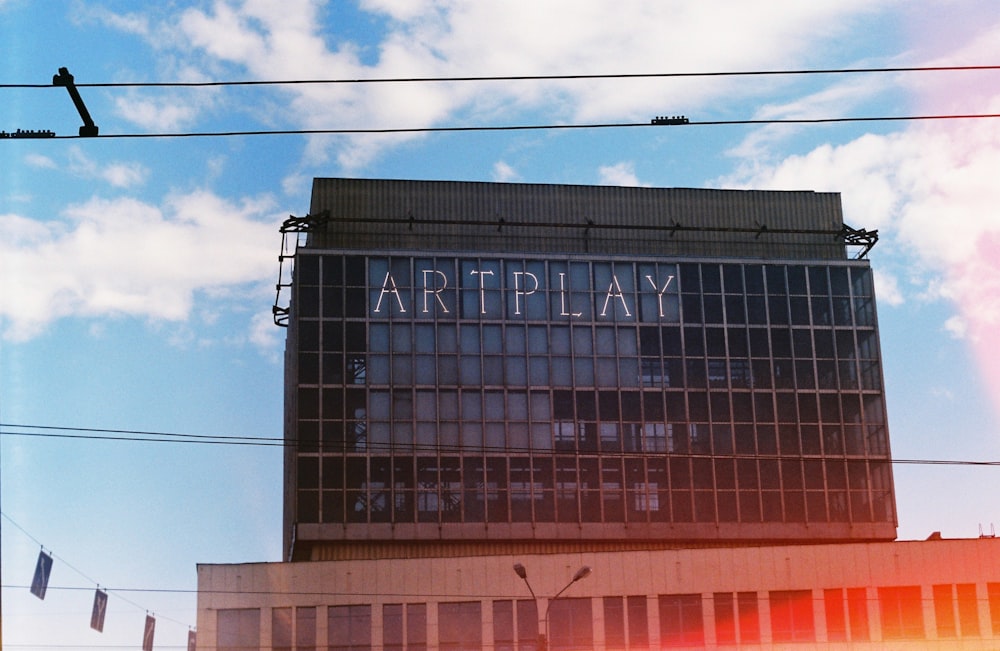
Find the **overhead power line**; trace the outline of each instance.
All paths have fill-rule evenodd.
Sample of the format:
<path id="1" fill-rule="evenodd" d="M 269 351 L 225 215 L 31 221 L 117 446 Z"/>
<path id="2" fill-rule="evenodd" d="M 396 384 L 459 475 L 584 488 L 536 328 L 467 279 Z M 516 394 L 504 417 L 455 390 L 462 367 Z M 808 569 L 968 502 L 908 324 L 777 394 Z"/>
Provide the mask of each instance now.
<path id="1" fill-rule="evenodd" d="M 702 78 L 723 77 L 782 76 L 865 74 L 890 73 L 967 72 L 1000 70 L 1000 65 L 953 65 L 949 66 L 909 66 L 809 69 L 726 71 L 577 74 L 522 75 L 440 76 L 361 78 L 263 80 L 140 82 L 107 82 L 77 83 L 76 87 L 113 88 L 211 87 L 287 85 L 326 85 L 400 83 L 482 82 L 539 81 L 622 79 Z M 0 89 L 50 88 L 51 84 L 0 84 Z"/>
<path id="2" fill-rule="evenodd" d="M 431 133 L 488 132 L 515 131 L 609 129 L 617 128 L 660 127 L 664 125 L 649 122 L 625 122 L 621 123 L 502 125 L 378 128 L 285 129 L 265 130 L 235 130 L 204 132 L 140 133 L 101 134 L 98 139 L 200 138 L 213 137 L 307 135 L 353 135 Z M 709 126 L 825 124 L 875 122 L 968 120 L 1000 118 L 1000 113 L 973 113 L 963 114 L 810 118 L 791 118 L 687 121 L 669 126 Z M 76 139 L 88 136 L 68 135 L 50 135 L 45 139 Z"/>
<path id="3" fill-rule="evenodd" d="M 148 431 L 0 423 L 0 436 L 8 436 L 129 442 L 205 444 L 275 447 L 312 447 L 318 452 L 321 447 L 327 452 L 345 452 L 353 449 L 354 444 L 348 441 L 327 442 L 296 440 L 289 440 L 279 437 L 225 436 L 182 434 Z M 437 452 L 449 455 L 459 455 L 472 452 L 526 454 L 541 450 L 526 448 L 481 446 L 474 449 L 458 446 L 427 444 L 393 444 L 368 441 L 360 444 L 369 451 L 388 454 L 395 451 L 420 452 Z M 926 465 L 1000 467 L 1000 460 L 897 459 L 865 458 L 846 457 L 846 461 L 871 461 L 886 462 L 896 465 Z M 776 460 L 801 457 L 775 454 L 730 454 L 731 458 Z M 670 452 L 671 457 L 704 457 L 701 453 Z M 624 456 L 641 455 L 643 452 L 619 453 Z M 586 452 L 573 452 L 568 454 L 589 454 Z M 557 453 L 555 450 L 543 450 L 547 452 Z"/>

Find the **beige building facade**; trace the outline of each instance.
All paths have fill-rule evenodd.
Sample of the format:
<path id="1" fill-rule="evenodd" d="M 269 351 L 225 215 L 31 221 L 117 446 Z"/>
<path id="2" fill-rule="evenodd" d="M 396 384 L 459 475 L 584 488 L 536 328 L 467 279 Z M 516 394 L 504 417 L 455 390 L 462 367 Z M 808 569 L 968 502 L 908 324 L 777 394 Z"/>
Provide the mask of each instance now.
<path id="1" fill-rule="evenodd" d="M 437 556 L 433 558 L 330 561 L 199 566 L 198 647 L 221 651 L 240 649 L 418 649 L 493 649 L 499 651 L 537 651 L 547 630 L 551 648 L 607 650 L 675 648 L 738 649 L 1000 649 L 1000 539 L 981 539 L 568 553 Z M 590 567 L 590 575 L 570 583 L 582 567 Z M 515 563 L 523 566 L 527 583 L 514 571 Z"/>

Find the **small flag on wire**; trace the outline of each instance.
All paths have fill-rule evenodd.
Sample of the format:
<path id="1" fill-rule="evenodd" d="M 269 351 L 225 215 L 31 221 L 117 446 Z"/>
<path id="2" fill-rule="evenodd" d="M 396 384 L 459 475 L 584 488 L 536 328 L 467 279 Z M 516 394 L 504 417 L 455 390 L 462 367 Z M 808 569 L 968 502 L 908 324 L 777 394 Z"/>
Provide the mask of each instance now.
<path id="1" fill-rule="evenodd" d="M 146 615 L 142 646 L 142 651 L 153 651 L 153 645 L 155 626 L 155 618 L 148 614 Z"/>
<path id="2" fill-rule="evenodd" d="M 103 632 L 108 596 L 106 592 L 98 588 L 95 592 L 91 620 L 91 628 L 99 632 Z"/>
<path id="3" fill-rule="evenodd" d="M 30 590 L 38 598 L 44 600 L 53 563 L 53 557 L 41 550 L 39 554 Z"/>
<path id="4" fill-rule="evenodd" d="M 188 635 L 187 651 L 196 651 L 196 632 L 192 630 L 189 630 Z"/>

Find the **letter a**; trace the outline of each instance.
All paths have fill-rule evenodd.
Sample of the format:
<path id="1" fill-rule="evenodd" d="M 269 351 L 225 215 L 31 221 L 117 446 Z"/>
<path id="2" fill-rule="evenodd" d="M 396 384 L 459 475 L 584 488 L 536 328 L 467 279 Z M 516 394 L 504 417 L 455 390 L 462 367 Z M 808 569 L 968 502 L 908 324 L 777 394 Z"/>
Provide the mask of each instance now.
<path id="1" fill-rule="evenodd" d="M 379 313 L 381 309 L 382 301 L 386 294 L 393 294 L 397 301 L 401 313 L 406 313 L 400 293 L 390 272 L 387 272 L 382 287 L 374 312 Z"/>
<path id="2" fill-rule="evenodd" d="M 616 298 L 620 300 L 624 308 L 626 317 L 630 317 L 632 316 L 627 305 L 624 295 L 620 287 L 617 277 L 613 275 L 612 277 L 612 281 L 609 286 L 605 302 L 600 316 L 605 317 L 610 302 L 612 298 Z"/>

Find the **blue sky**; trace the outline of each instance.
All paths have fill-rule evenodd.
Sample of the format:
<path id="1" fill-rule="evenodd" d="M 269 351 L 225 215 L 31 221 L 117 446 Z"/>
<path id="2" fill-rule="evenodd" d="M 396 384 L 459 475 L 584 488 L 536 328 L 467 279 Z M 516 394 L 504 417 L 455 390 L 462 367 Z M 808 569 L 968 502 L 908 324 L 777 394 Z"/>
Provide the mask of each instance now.
<path id="1" fill-rule="evenodd" d="M 281 456 L 279 447 L 30 437 L 28 425 L 273 438 L 281 436 L 283 331 L 270 323 L 282 219 L 307 213 L 312 177 L 331 176 L 835 191 L 842 193 L 847 223 L 881 233 L 871 256 L 877 284 L 892 450 L 897 459 L 1000 461 L 1000 212 L 1000 120 L 940 122 L 873 122 L 810 126 L 708 126 L 484 133 L 200 138 L 0 140 L 0 489 L 4 640 L 12 650 L 20 645 L 139 646 L 146 610 L 157 616 L 156 647 L 183 645 L 195 618 L 196 563 L 277 561 L 281 553 Z M 159 2 L 0 0 L 0 40 L 5 46 L 1 84 L 48 84 L 61 66 L 83 83 L 701 72 L 999 64 L 1000 12 L 992 1 L 841 0 L 754 2 L 381 0 L 354 2 L 236 0 Z M 212 131 L 646 122 L 655 115 L 685 114 L 693 121 L 1000 112 L 1000 72 L 972 72 L 210 88 L 80 88 L 101 135 Z M 1000 520 L 999 468 L 901 463 L 895 467 L 900 538 L 974 537 Z M 0 89 L 0 130 L 45 129 L 73 136 L 82 122 L 62 88 Z M 49 595 L 42 602 L 27 592 L 40 544 L 56 555 Z M 88 629 L 95 584 L 112 590 L 104 633 Z"/>

